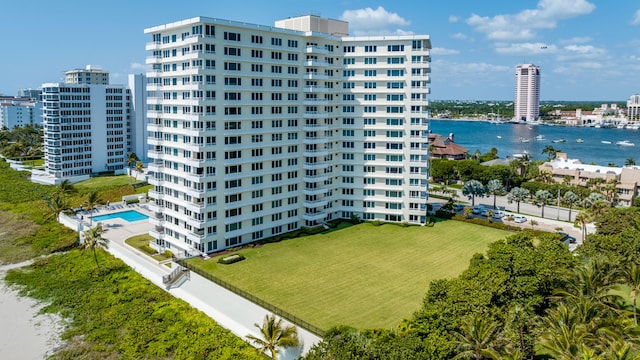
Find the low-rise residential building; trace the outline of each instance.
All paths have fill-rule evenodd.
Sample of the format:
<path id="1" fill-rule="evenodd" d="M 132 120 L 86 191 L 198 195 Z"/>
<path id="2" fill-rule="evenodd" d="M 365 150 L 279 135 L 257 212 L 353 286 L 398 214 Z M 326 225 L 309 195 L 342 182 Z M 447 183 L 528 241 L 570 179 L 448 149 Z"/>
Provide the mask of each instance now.
<path id="1" fill-rule="evenodd" d="M 548 172 L 556 183 L 587 187 L 592 179 L 601 179 L 605 182 L 615 181 L 618 192 L 618 197 L 616 205 L 627 207 L 632 205 L 635 198 L 640 192 L 640 166 L 630 166 L 618 167 L 584 164 L 576 159 L 569 159 L 565 153 L 558 153 L 554 160 L 543 163 L 538 169 L 542 172 Z"/>

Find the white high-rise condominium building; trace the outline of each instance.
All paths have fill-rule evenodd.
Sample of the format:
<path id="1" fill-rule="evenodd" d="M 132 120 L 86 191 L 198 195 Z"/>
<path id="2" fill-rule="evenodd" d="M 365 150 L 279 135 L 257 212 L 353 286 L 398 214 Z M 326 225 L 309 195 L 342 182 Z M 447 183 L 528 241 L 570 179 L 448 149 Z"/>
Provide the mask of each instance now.
<path id="1" fill-rule="evenodd" d="M 175 254 L 211 252 L 274 236 L 304 227 L 318 226 L 330 220 L 355 216 L 365 220 L 377 220 L 418 224 L 425 222 L 428 137 L 428 103 L 431 43 L 428 35 L 358 37 L 347 37 L 349 24 L 341 21 L 305 16 L 276 22 L 276 27 L 199 17 L 145 29 L 151 40 L 145 47 L 150 53 L 147 62 L 152 68 L 147 77 L 150 182 L 156 187 L 149 194 L 155 199 L 152 235 L 158 248 L 171 248 Z"/>
<path id="2" fill-rule="evenodd" d="M 124 85 L 51 83 L 42 84 L 44 139 L 45 171 L 32 171 L 32 181 L 51 184 L 56 184 L 65 179 L 75 182 L 87 179 L 92 175 L 103 173 L 121 174 L 126 172 L 126 161 L 129 153 L 139 148 L 143 152 L 147 151 L 145 134 L 136 129 L 136 113 L 145 109 L 134 106 L 134 98 L 143 98 L 145 89 L 142 85 L 144 75 L 132 76 L 129 86 Z M 145 115 L 141 115 L 139 120 L 144 122 Z"/>
<path id="3" fill-rule="evenodd" d="M 630 97 L 627 101 L 627 115 L 628 121 L 636 123 L 640 122 L 640 94 L 635 94 L 630 96 Z"/>
<path id="4" fill-rule="evenodd" d="M 516 66 L 515 102 L 514 100 L 514 120 L 531 122 L 537 120 L 539 116 L 540 90 L 540 67 L 532 64 L 524 64 Z"/>

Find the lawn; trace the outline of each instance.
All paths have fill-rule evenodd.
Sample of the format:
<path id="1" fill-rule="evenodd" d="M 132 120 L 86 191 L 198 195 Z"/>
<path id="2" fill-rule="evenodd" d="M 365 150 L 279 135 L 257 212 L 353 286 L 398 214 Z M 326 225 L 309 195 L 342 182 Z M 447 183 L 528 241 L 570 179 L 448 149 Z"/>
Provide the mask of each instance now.
<path id="1" fill-rule="evenodd" d="M 248 259 L 229 265 L 217 264 L 217 258 L 206 260 L 194 258 L 190 262 L 243 289 L 303 319 L 324 329 L 340 324 L 353 326 L 357 328 L 394 327 L 404 318 L 409 317 L 419 308 L 431 280 L 455 277 L 468 267 L 468 262 L 473 254 L 485 251 L 489 243 L 507 236 L 506 231 L 455 221 L 442 221 L 431 227 L 403 227 L 389 224 L 377 226 L 367 223 L 324 234 L 299 238 L 238 251 Z"/>
<path id="2" fill-rule="evenodd" d="M 122 186 L 129 185 L 134 182 L 137 182 L 137 180 L 133 178 L 126 175 L 117 175 L 113 176 L 104 176 L 94 177 L 90 179 L 74 184 L 79 190 L 90 189 L 102 189 L 118 187 Z"/>

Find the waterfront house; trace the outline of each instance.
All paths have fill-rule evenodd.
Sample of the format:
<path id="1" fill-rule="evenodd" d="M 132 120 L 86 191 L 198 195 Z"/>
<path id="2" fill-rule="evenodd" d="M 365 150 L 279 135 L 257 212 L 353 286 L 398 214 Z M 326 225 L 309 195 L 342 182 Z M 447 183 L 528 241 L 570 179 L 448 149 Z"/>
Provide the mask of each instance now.
<path id="1" fill-rule="evenodd" d="M 439 134 L 429 133 L 430 158 L 435 159 L 464 160 L 468 151 L 468 149 L 455 143 L 453 132 L 446 137 Z"/>

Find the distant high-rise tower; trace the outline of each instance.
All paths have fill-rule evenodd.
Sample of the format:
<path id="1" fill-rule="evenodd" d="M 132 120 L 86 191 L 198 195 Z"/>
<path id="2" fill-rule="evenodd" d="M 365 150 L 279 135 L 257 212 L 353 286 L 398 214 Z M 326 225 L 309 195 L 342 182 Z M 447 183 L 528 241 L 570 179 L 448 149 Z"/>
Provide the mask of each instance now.
<path id="1" fill-rule="evenodd" d="M 70 84 L 88 84 L 109 85 L 109 72 L 95 66 L 87 65 L 85 69 L 76 69 L 65 72 L 65 83 Z"/>
<path id="2" fill-rule="evenodd" d="M 540 89 L 540 67 L 532 64 L 524 64 L 516 66 L 515 102 L 514 100 L 514 120 L 519 121 L 535 121 L 539 115 Z"/>

